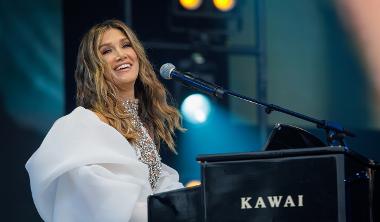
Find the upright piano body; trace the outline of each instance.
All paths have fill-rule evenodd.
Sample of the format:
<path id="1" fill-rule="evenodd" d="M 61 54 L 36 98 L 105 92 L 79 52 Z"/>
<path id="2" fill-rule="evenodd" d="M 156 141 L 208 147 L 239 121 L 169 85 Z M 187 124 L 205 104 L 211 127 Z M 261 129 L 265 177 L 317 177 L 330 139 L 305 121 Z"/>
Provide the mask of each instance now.
<path id="1" fill-rule="evenodd" d="M 149 222 L 171 221 L 176 222 L 192 221 L 203 222 L 233 222 L 238 221 L 275 222 L 368 222 L 379 221 L 379 172 L 379 167 L 372 161 L 344 147 L 326 147 L 322 148 L 294 149 L 272 151 L 218 155 L 204 155 L 197 158 L 201 166 L 201 185 L 196 187 L 183 189 L 150 196 L 148 201 L 149 207 Z"/>

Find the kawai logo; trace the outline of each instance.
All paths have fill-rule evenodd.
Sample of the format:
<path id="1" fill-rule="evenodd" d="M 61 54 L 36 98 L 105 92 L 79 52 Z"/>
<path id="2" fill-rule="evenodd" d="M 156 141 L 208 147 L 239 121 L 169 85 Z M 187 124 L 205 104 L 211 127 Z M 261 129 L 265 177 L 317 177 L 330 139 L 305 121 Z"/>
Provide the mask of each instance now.
<path id="1" fill-rule="evenodd" d="M 289 196 L 260 196 L 255 199 L 252 199 L 252 197 L 241 197 L 241 209 L 263 208 L 283 208 L 298 207 L 302 207 L 304 206 L 303 199 L 303 195 L 299 195 L 295 196 L 287 195 Z"/>

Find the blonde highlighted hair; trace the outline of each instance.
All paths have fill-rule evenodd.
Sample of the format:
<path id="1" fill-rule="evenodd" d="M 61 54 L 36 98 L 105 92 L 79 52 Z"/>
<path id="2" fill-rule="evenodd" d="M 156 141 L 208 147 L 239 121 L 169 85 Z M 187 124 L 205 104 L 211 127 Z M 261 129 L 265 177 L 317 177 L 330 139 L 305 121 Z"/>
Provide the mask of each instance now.
<path id="1" fill-rule="evenodd" d="M 139 73 L 135 83 L 135 95 L 139 102 L 139 113 L 140 117 L 147 128 L 154 137 L 155 144 L 159 144 L 162 141 L 167 144 L 170 149 L 175 152 L 174 135 L 176 129 L 183 131 L 181 124 L 181 117 L 177 109 L 167 103 L 167 91 L 157 78 L 152 66 L 147 57 L 144 48 L 132 30 L 125 24 L 118 20 L 108 20 L 92 27 L 84 36 L 79 46 L 75 76 L 77 87 L 77 95 L 76 99 L 77 105 L 90 109 L 104 116 L 108 123 L 122 134 L 129 141 L 134 142 L 138 139 L 138 135 L 132 125 L 129 117 L 124 111 L 125 109 L 118 97 L 118 89 L 113 82 L 106 79 L 104 74 L 107 70 L 107 65 L 103 59 L 99 50 L 99 46 L 103 35 L 109 29 L 118 29 L 129 39 L 131 46 L 136 53 L 139 61 Z"/>

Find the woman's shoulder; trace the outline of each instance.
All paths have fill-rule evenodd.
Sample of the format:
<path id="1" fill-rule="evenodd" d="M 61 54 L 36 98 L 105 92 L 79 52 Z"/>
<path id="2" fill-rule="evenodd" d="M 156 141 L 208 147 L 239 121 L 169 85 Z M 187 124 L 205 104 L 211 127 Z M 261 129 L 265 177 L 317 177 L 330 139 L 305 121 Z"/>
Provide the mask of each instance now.
<path id="1" fill-rule="evenodd" d="M 63 116 L 56 120 L 53 126 L 59 124 L 67 124 L 80 122 L 87 121 L 97 121 L 96 114 L 90 110 L 80 106 L 78 106 L 72 111 L 68 114 Z"/>
<path id="2" fill-rule="evenodd" d="M 90 133 L 91 132 L 99 132 L 99 130 L 104 131 L 104 130 L 111 131 L 115 130 L 107 124 L 94 112 L 89 109 L 79 106 L 74 109 L 73 111 L 68 114 L 61 117 L 54 122 L 47 135 L 52 134 L 58 133 L 71 134 L 78 131 L 82 134 L 86 132 Z"/>
<path id="3" fill-rule="evenodd" d="M 56 120 L 46 136 L 43 142 L 44 144 L 45 140 L 50 140 L 57 144 L 57 142 L 64 144 L 73 143 L 84 145 L 85 142 L 89 146 L 93 146 L 97 144 L 105 143 L 115 145 L 116 142 L 118 145 L 123 144 L 123 146 L 127 142 L 123 136 L 115 129 L 101 120 L 101 118 L 94 112 L 90 110 L 83 107 L 79 106 L 70 113 Z"/>
<path id="4" fill-rule="evenodd" d="M 112 163 L 123 163 L 137 160 L 134 150 L 126 139 L 114 129 L 101 121 L 92 111 L 81 107 L 77 107 L 70 113 L 58 119 L 53 125 L 38 148 L 26 163 L 27 170 L 34 175 L 41 175 L 35 180 L 40 181 L 45 181 L 44 176 L 49 175 L 55 178 L 70 169 L 89 164 Z"/>

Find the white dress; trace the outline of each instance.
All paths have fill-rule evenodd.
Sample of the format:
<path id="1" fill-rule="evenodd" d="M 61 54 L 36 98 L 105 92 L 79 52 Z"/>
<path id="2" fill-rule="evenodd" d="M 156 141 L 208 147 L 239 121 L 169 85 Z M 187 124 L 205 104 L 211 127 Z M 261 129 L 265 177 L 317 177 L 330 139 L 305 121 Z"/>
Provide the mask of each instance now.
<path id="1" fill-rule="evenodd" d="M 130 144 L 117 130 L 100 120 L 95 113 L 82 107 L 77 107 L 72 113 L 57 120 L 52 127 L 39 148 L 26 163 L 26 168 L 29 174 L 33 200 L 40 215 L 46 222 L 95 222 L 99 221 L 106 222 L 147 222 L 147 196 L 154 193 L 149 183 L 149 171 L 147 165 L 139 161 L 133 148 Z M 181 188 L 182 184 L 178 182 L 179 178 L 178 173 L 167 165 L 162 164 L 162 170 L 155 193 Z"/>

